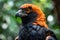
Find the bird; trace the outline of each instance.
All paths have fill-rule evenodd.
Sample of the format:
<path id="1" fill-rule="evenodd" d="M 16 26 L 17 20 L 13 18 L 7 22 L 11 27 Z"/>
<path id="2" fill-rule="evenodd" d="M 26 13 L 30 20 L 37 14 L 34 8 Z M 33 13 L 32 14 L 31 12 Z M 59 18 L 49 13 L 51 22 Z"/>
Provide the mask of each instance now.
<path id="1" fill-rule="evenodd" d="M 16 13 L 15 17 L 18 18 L 16 17 L 20 17 L 22 20 L 22 25 L 21 25 L 19 30 L 18 37 L 17 36 L 15 40 L 57 40 L 55 33 L 49 29 L 48 25 L 46 23 L 46 19 L 45 15 L 41 9 L 41 8 L 33 4 L 24 4 L 22 5 L 21 5 Z"/>

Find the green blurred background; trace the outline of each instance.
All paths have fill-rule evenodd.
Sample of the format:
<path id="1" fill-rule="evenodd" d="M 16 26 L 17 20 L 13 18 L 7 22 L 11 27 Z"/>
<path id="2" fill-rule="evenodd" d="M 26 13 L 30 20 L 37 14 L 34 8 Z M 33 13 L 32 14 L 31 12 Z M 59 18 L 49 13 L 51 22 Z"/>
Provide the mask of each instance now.
<path id="1" fill-rule="evenodd" d="M 31 3 L 36 5 L 40 7 L 45 14 L 46 16 L 47 23 L 49 27 L 56 35 L 58 40 L 60 40 L 60 1 L 58 0 L 0 0 L 0 40 L 14 40 L 17 35 L 18 35 L 19 27 L 19 26 L 22 22 L 20 18 L 17 18 L 16 20 L 15 15 L 19 7 L 23 4 L 27 3 Z"/>

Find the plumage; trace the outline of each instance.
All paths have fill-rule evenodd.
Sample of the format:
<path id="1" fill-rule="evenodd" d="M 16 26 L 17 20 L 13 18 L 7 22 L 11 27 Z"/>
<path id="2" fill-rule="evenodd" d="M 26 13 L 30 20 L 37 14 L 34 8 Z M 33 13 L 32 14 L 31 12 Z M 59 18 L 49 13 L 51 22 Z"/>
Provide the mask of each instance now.
<path id="1" fill-rule="evenodd" d="M 18 36 L 19 36 L 18 39 L 19 40 L 51 40 L 49 39 L 53 40 L 57 40 L 55 34 L 50 30 L 49 29 L 46 23 L 45 15 L 40 8 L 32 4 L 25 4 L 21 6 L 20 6 L 19 10 L 16 15 L 16 17 L 21 17 L 22 21 L 22 26 L 20 26 L 20 28 Z"/>

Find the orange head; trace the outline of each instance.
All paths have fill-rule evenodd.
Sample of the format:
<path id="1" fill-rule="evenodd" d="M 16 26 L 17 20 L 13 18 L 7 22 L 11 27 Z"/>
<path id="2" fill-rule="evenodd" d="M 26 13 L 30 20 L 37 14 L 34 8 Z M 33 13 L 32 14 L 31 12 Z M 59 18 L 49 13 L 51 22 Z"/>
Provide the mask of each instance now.
<path id="1" fill-rule="evenodd" d="M 32 23 L 36 25 L 38 24 L 41 25 L 42 27 L 48 28 L 47 24 L 46 24 L 46 18 L 45 18 L 45 14 L 42 12 L 42 10 L 37 6 L 32 4 L 23 4 L 22 6 L 19 7 L 24 9 L 24 8 L 27 8 L 29 10 L 25 12 L 29 13 L 31 11 L 35 12 L 37 14 L 36 21 Z M 29 8 L 31 8 L 29 9 Z M 30 10 L 31 9 L 31 10 Z"/>

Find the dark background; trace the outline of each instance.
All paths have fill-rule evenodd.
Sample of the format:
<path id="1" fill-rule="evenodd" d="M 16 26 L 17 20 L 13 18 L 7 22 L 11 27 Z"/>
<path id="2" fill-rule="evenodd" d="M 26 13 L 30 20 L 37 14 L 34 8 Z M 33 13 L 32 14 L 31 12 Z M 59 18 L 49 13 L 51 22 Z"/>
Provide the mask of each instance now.
<path id="1" fill-rule="evenodd" d="M 17 18 L 16 20 L 15 15 L 19 7 L 23 4 L 27 3 L 31 3 L 36 5 L 40 7 L 45 14 L 46 16 L 47 23 L 49 27 L 56 35 L 58 39 L 59 40 L 60 40 L 60 0 L 0 0 L 0 40 L 14 40 L 17 35 L 18 35 L 19 27 L 19 26 L 22 22 L 20 18 Z"/>

